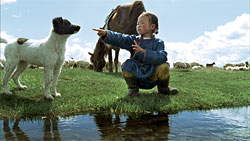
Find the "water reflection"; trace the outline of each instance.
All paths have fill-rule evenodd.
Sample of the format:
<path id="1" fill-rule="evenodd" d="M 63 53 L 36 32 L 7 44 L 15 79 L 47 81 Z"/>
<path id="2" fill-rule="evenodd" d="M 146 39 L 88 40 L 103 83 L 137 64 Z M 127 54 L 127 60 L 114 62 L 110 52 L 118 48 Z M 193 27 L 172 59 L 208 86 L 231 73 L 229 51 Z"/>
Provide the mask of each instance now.
<path id="1" fill-rule="evenodd" d="M 61 140 L 60 133 L 58 129 L 58 118 L 52 117 L 54 118 L 48 119 L 50 118 L 45 118 L 44 121 L 44 140 L 48 141 L 52 140 L 56 141 L 60 141 Z"/>
<path id="2" fill-rule="evenodd" d="M 5 118 L 4 117 L 3 126 L 3 130 L 5 135 L 5 139 L 8 140 L 16 140 L 14 139 L 21 140 L 25 140 L 29 141 L 29 139 L 25 133 L 23 132 L 19 126 L 20 119 L 17 119 L 14 123 L 13 128 L 12 126 L 12 130 L 15 134 L 15 137 L 14 135 L 11 131 L 11 128 L 9 126 L 9 119 Z"/>
<path id="3" fill-rule="evenodd" d="M 22 119 L 10 120 L 7 118 L 3 118 L 3 126 L 4 136 L 6 141 L 18 140 L 29 141 L 30 139 L 24 132 L 20 127 L 19 124 L 21 120 Z M 53 140 L 56 141 L 60 141 L 61 139 L 60 134 L 58 128 L 58 118 L 54 118 L 54 117 L 50 119 L 48 118 L 44 118 L 43 120 L 44 124 L 43 129 L 44 127 L 44 134 L 43 139 L 47 141 Z M 13 124 L 12 129 L 11 129 L 10 125 Z M 40 122 L 40 120 L 35 121 L 38 122 Z M 27 121 L 22 121 L 25 122 L 29 122 Z M 1 141 L 1 137 L 0 135 L 0 139 Z"/>
<path id="4" fill-rule="evenodd" d="M 114 116 L 110 115 L 96 114 L 95 116 L 94 114 L 96 124 L 97 124 L 99 128 L 98 130 L 102 133 L 101 136 L 102 140 L 135 140 L 133 139 L 140 140 L 166 140 L 168 139 L 169 129 L 169 120 L 168 115 L 164 114 L 150 115 L 152 114 L 142 115 L 138 117 L 130 116 L 129 116 L 125 119 L 120 119 L 125 117 L 120 117 L 116 115 Z"/>
<path id="5" fill-rule="evenodd" d="M 26 140 L 24 141 L 33 140 L 52 140 L 56 141 L 65 140 L 137 140 L 244 140 L 248 141 L 250 137 L 250 107 L 242 107 L 244 108 L 226 109 L 206 111 L 184 112 L 174 115 L 158 114 L 149 114 L 137 116 L 112 115 L 108 114 L 88 114 L 68 117 L 66 118 L 58 118 L 54 117 L 50 118 L 22 119 L 17 119 L 13 120 L 0 117 L 0 140 Z"/>

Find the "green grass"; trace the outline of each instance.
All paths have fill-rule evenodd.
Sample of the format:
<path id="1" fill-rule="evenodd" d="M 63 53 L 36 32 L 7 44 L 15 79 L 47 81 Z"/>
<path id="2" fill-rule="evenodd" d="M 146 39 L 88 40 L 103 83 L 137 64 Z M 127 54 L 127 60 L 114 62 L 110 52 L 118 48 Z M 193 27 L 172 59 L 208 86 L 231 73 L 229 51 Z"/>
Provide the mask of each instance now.
<path id="1" fill-rule="evenodd" d="M 10 90 L 16 93 L 12 96 L 8 96 L 3 93 L 3 86 L 1 81 L 0 85 L 0 116 L 13 117 L 23 117 L 46 116 L 52 115 L 61 116 L 65 116 L 84 112 L 103 111 L 113 113 L 131 113 L 136 114 L 157 112 L 166 113 L 176 113 L 185 110 L 203 110 L 228 107 L 249 106 L 250 104 L 250 71 L 234 72 L 227 72 L 221 69 L 207 69 L 192 71 L 194 70 L 171 70 L 171 78 L 170 85 L 179 89 L 180 93 L 174 96 L 159 95 L 156 88 L 149 90 L 140 90 L 141 96 L 135 97 L 127 97 L 127 87 L 125 82 L 122 77 L 121 73 L 100 73 L 89 70 L 79 69 L 65 69 L 64 67 L 60 76 L 57 89 L 63 96 L 52 101 L 44 100 L 43 77 L 43 70 L 35 69 L 36 70 L 29 69 L 24 72 L 20 79 L 21 83 L 28 86 L 29 88 L 25 90 L 19 91 L 11 79 L 10 84 Z M 3 78 L 3 71 L 0 71 L 0 78 Z"/>

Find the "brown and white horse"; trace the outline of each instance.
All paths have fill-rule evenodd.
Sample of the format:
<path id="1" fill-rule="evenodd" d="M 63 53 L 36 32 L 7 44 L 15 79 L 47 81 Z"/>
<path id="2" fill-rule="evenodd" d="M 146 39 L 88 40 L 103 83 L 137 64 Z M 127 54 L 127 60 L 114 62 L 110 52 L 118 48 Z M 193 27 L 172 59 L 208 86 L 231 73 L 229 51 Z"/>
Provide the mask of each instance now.
<path id="1" fill-rule="evenodd" d="M 127 34 L 133 34 L 138 35 L 138 34 L 136 30 L 137 20 L 139 16 L 141 13 L 146 11 L 145 9 L 142 1 L 135 1 L 132 3 L 128 4 L 120 6 L 119 6 L 108 15 L 106 19 L 106 22 L 103 28 L 106 29 L 117 32 Z M 112 46 L 108 44 L 103 43 L 101 39 L 99 38 L 96 44 L 96 46 L 94 50 L 94 53 L 89 53 L 91 56 L 90 60 L 93 64 L 93 69 L 96 71 L 102 71 L 105 66 L 105 58 L 107 54 L 108 56 L 109 64 L 109 72 L 113 72 L 113 68 L 112 67 L 113 63 L 112 58 L 112 49 L 116 50 L 115 51 L 115 56 L 114 60 L 116 71 L 117 73 L 118 71 L 118 59 L 120 48 Z"/>

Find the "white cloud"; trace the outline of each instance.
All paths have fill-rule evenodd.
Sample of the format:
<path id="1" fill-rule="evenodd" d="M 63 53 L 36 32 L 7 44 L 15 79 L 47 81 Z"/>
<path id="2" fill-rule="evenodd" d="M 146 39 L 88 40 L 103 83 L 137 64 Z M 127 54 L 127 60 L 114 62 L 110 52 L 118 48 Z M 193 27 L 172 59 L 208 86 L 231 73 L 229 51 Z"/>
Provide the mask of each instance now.
<path id="1" fill-rule="evenodd" d="M 207 63 L 215 62 L 217 66 L 223 67 L 222 66 L 227 63 L 235 63 L 249 61 L 249 56 L 250 52 L 249 45 L 249 22 L 250 14 L 243 14 L 235 19 L 233 22 L 229 22 L 224 25 L 219 26 L 216 30 L 209 32 L 204 32 L 204 34 L 196 39 L 188 43 L 180 42 L 166 42 L 165 45 L 166 50 L 168 53 L 168 59 L 171 64 L 178 61 L 187 62 L 198 62 L 204 65 Z"/>
<path id="2" fill-rule="evenodd" d="M 0 37 L 4 39 L 8 42 L 11 42 L 16 40 L 16 39 L 14 36 L 8 35 L 5 31 L 1 31 Z M 6 44 L 2 43 L 0 45 L 0 59 L 3 59 L 4 57 L 4 51 Z"/>
<path id="3" fill-rule="evenodd" d="M 20 13 L 16 14 L 12 14 L 11 16 L 14 18 L 21 18 L 22 16 L 22 14 Z"/>
<path id="4" fill-rule="evenodd" d="M 4 4 L 9 3 L 13 3 L 17 1 L 15 0 L 1 0 L 1 5 Z"/>
<path id="5" fill-rule="evenodd" d="M 8 35 L 6 31 L 1 31 L 1 35 L 0 33 L 1 36 L 0 37 L 8 41 L 9 42 L 11 42 L 17 39 L 18 38 L 13 37 L 15 36 L 9 35 Z"/>
<path id="6" fill-rule="evenodd" d="M 94 46 L 93 45 L 93 43 L 89 42 L 85 43 L 85 46 L 90 47 Z"/>
<path id="7" fill-rule="evenodd" d="M 76 38 L 71 40 L 74 42 L 79 43 L 81 42 L 80 38 Z"/>
<path id="8" fill-rule="evenodd" d="M 74 58 L 76 60 L 84 60 L 90 62 L 90 54 L 89 56 L 88 52 L 93 52 L 93 49 L 89 48 L 87 48 L 83 47 L 78 44 L 68 45 L 67 43 L 66 48 L 66 53 L 65 57 L 67 57 L 64 59 L 69 60 L 72 58 Z"/>

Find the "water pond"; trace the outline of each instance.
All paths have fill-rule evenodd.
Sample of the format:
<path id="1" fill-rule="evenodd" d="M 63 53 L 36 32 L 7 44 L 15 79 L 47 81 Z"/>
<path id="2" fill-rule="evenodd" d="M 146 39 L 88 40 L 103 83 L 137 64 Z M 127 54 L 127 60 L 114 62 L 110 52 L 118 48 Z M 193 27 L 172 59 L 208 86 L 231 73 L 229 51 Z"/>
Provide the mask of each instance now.
<path id="1" fill-rule="evenodd" d="M 240 107 L 242 108 L 237 108 L 203 111 L 194 111 L 190 112 L 186 111 L 173 115 L 169 115 L 156 113 L 152 114 L 132 116 L 120 115 L 94 114 L 87 114 L 68 117 L 50 118 L 43 117 L 34 119 L 9 119 L 0 117 L 0 140 L 55 140 L 57 141 L 64 140 L 129 140 L 133 141 L 140 140 L 239 140 L 248 141 L 250 138 L 250 107 Z"/>

